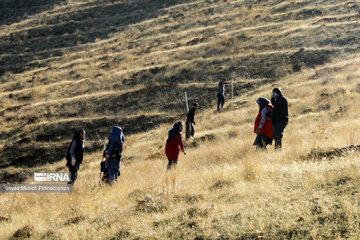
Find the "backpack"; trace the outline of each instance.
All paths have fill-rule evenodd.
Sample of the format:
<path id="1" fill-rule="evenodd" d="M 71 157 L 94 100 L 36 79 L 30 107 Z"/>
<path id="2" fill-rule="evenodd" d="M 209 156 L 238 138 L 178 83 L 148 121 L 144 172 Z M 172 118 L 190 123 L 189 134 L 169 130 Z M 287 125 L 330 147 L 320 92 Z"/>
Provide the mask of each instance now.
<path id="1" fill-rule="evenodd" d="M 110 156 L 109 159 L 111 158 L 112 159 L 118 159 L 116 160 L 120 161 L 122 153 L 123 148 L 123 144 L 119 144 L 115 142 L 114 148 L 113 151 Z M 106 157 L 106 153 L 109 147 L 110 143 L 110 141 L 109 141 L 104 151 L 103 152 L 103 157 Z"/>
<path id="2" fill-rule="evenodd" d="M 100 166 L 100 168 L 101 172 L 106 173 L 107 173 L 107 169 L 105 163 L 105 161 L 101 161 Z"/>

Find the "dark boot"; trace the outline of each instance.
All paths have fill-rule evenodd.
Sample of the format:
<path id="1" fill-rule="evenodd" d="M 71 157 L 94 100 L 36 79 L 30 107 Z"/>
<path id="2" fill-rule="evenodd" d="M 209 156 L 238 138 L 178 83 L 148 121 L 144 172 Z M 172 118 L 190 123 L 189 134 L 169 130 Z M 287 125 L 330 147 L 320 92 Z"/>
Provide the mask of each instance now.
<path id="1" fill-rule="evenodd" d="M 280 150 L 282 147 L 282 143 L 281 139 L 275 139 L 275 148 L 276 150 Z"/>

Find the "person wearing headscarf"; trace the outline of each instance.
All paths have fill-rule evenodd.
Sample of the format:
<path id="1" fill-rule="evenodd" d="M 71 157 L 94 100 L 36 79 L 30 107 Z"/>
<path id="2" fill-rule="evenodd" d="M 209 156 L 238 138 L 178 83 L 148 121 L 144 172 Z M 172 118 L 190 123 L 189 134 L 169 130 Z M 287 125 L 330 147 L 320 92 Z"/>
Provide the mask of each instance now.
<path id="1" fill-rule="evenodd" d="M 175 123 L 173 127 L 168 133 L 168 137 L 166 142 L 165 151 L 166 155 L 168 159 L 168 164 L 167 169 L 171 169 L 172 165 L 176 167 L 180 152 L 181 151 L 183 151 L 185 155 L 186 153 L 184 147 L 183 139 L 182 134 L 183 125 L 180 121 Z"/>
<path id="2" fill-rule="evenodd" d="M 281 149 L 282 147 L 282 140 L 285 128 L 287 126 L 289 118 L 288 115 L 288 102 L 285 96 L 284 96 L 279 88 L 274 88 L 273 90 L 273 94 L 271 100 L 271 102 L 274 107 L 274 109 L 272 115 L 273 132 L 275 141 L 275 149 Z"/>
<path id="3" fill-rule="evenodd" d="M 273 109 L 273 107 L 268 99 L 262 97 L 256 100 L 256 101 L 259 107 L 259 111 L 255 121 L 254 127 L 254 131 L 257 135 L 254 144 L 257 148 L 263 149 L 267 149 L 266 148 L 267 145 L 272 144 L 273 136 L 273 129 L 272 122 L 270 118 L 271 113 Z"/>
<path id="4" fill-rule="evenodd" d="M 123 145 L 125 141 L 125 137 L 121 128 L 117 126 L 113 127 L 112 132 L 108 137 L 109 141 L 104 153 L 106 159 L 105 161 L 105 165 L 108 170 L 108 178 L 109 183 L 116 183 L 119 175 L 120 175 L 120 171 L 121 161 L 122 155 Z"/>
<path id="5" fill-rule="evenodd" d="M 223 80 L 221 80 L 218 84 L 217 99 L 218 97 L 217 107 L 217 111 L 221 111 L 219 110 L 222 109 L 224 105 L 225 101 L 225 85 L 230 83 L 226 81 L 228 80 L 224 77 Z"/>
<path id="6" fill-rule="evenodd" d="M 70 174 L 71 174 L 70 178 L 70 182 L 67 183 L 69 184 L 73 184 L 76 180 L 78 175 L 78 171 L 83 160 L 83 156 L 85 145 L 85 130 L 80 128 L 75 131 L 74 136 L 69 146 L 67 151 L 66 158 L 67 161 L 66 166 L 68 166 Z"/>
<path id="7" fill-rule="evenodd" d="M 197 103 L 193 103 L 193 107 L 189 110 L 187 114 L 186 125 L 186 140 L 190 139 L 188 138 L 194 139 L 195 130 L 193 125 L 196 125 L 194 118 L 195 117 L 195 113 L 198 108 L 198 104 Z"/>

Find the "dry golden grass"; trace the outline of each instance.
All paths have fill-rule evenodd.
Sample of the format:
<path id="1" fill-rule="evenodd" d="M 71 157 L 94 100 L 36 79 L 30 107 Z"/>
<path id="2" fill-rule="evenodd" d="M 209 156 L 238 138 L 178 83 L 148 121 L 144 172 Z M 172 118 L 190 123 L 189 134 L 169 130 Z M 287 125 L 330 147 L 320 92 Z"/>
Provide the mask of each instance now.
<path id="1" fill-rule="evenodd" d="M 84 163 L 79 173 L 79 178 L 71 194 L 1 194 L 0 199 L 3 206 L 0 215 L 10 219 L 0 224 L 0 236 L 5 239 L 10 237 L 19 229 L 25 226 L 32 227 L 32 238 L 37 239 L 48 236 L 58 236 L 62 239 L 242 239 L 357 239 L 360 233 L 358 226 L 360 210 L 357 203 L 360 177 L 359 152 L 350 152 L 340 157 L 317 159 L 308 159 L 307 154 L 313 149 L 326 150 L 360 143 L 360 138 L 356 131 L 359 127 L 358 108 L 360 106 L 358 84 L 360 73 L 358 69 L 359 57 L 343 62 L 334 62 L 322 67 L 292 75 L 283 80 L 281 86 L 290 103 L 290 123 L 285 132 L 284 149 L 279 152 L 271 148 L 266 152 L 257 152 L 251 144 L 255 136 L 252 132 L 253 120 L 257 112 L 256 98 L 271 95 L 272 84 L 267 84 L 254 91 L 249 91 L 246 96 L 228 102 L 223 113 L 215 113 L 211 110 L 201 110 L 197 116 L 196 137 L 197 147 L 187 147 L 187 155 L 181 155 L 176 173 L 176 184 L 174 188 L 165 185 L 166 161 L 163 150 L 167 132 L 171 125 L 166 124 L 148 132 L 128 136 L 123 157 L 133 159 L 123 164 L 119 183 L 110 187 L 98 185 L 99 164 L 101 153 L 86 154 Z M 57 163 L 41 168 L 52 172 L 64 163 Z M 201 142 L 201 136 L 213 136 L 213 140 Z M 330 106 L 328 110 L 316 109 L 324 103 Z M 150 202 L 143 201 L 147 195 L 152 196 Z M 323 84 L 331 78 L 331 83 Z"/>
<path id="2" fill-rule="evenodd" d="M 37 47 L 39 41 L 47 42 L 52 36 L 37 37 L 38 31 L 54 28 L 64 33 L 53 41 L 74 42 L 68 46 L 51 45 L 33 53 L 35 57 L 24 58 L 25 64 L 35 64 L 18 74 L 7 72 L 0 78 L 0 114 L 1 148 L 27 138 L 34 147 L 41 143 L 49 148 L 68 141 L 61 133 L 67 131 L 70 123 L 96 125 L 103 118 L 113 122 L 145 116 L 150 121 L 153 116 L 178 116 L 183 109 L 183 91 L 188 91 L 191 101 L 201 100 L 201 107 L 197 115 L 196 141 L 187 143 L 187 156 L 181 155 L 176 173 L 176 184 L 174 188 L 165 183 L 167 161 L 164 154 L 164 143 L 172 123 L 158 125 L 149 131 L 128 136 L 124 151 L 124 162 L 119 183 L 111 187 L 98 185 L 100 152 L 87 153 L 72 194 L 0 194 L 0 215 L 8 220 L 0 219 L 0 239 L 7 239 L 19 235 L 18 230 L 33 239 L 359 239 L 360 212 L 358 204 L 360 172 L 359 150 L 332 156 L 331 149 L 359 144 L 360 73 L 358 5 L 351 1 L 305 1 L 293 0 L 289 2 L 228 0 L 224 1 L 196 1 L 174 4 L 158 0 L 161 10 L 151 6 L 152 1 L 145 1 L 146 7 L 134 1 L 111 1 L 107 2 L 71 0 L 62 5 L 54 5 L 52 10 L 35 14 L 13 24 L 0 26 L 0 41 L 5 46 L 13 44 L 5 38 L 13 34 L 15 43 L 27 47 L 17 53 L 23 56 L 31 47 Z M 290 104 L 290 123 L 285 131 L 283 151 L 275 152 L 271 146 L 267 152 L 257 152 L 252 144 L 254 139 L 253 122 L 258 111 L 255 101 L 258 97 L 269 97 L 274 86 L 281 87 Z M 233 79 L 236 87 L 234 100 L 229 100 L 229 87 L 225 111 L 219 113 L 214 112 L 216 82 L 223 76 Z M 134 10 L 127 17 L 132 20 L 122 26 L 122 16 L 91 17 L 107 7 L 120 9 L 124 2 L 138 9 L 146 8 L 157 13 L 146 18 Z M 63 161 L 33 167 L 6 167 L 7 173 L 16 174 L 26 171 L 66 171 Z M 294 69 L 299 48 L 305 48 L 306 59 L 300 60 L 298 71 Z M 69 33 L 61 25 L 68 22 L 77 23 L 75 33 Z M 98 140 L 94 133 L 112 127 L 108 125 L 97 129 L 85 129 L 94 136 L 88 142 Z M 52 136 L 55 132 L 60 135 L 49 141 L 34 141 L 39 136 Z M 135 100 L 130 106 L 120 105 L 122 99 Z M 109 109 L 116 98 L 121 107 Z M 325 62 L 313 64 L 311 59 L 319 59 Z M 144 202 L 147 195 L 151 195 L 151 201 Z M 161 70 L 157 73 L 150 72 L 157 68 Z M 52 51 L 61 51 L 59 57 Z M 32 183 L 31 176 L 25 182 Z"/>

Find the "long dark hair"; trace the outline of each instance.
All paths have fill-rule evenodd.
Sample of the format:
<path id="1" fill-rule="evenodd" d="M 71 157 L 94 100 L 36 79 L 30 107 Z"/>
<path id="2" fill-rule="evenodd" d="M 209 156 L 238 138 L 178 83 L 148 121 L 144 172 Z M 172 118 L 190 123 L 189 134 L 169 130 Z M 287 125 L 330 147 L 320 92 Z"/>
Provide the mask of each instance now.
<path id="1" fill-rule="evenodd" d="M 182 134 L 180 128 L 181 125 L 182 127 L 182 123 L 183 122 L 179 121 L 175 123 L 173 127 L 168 133 L 168 137 L 167 142 L 168 142 L 172 139 L 179 134 Z"/>

